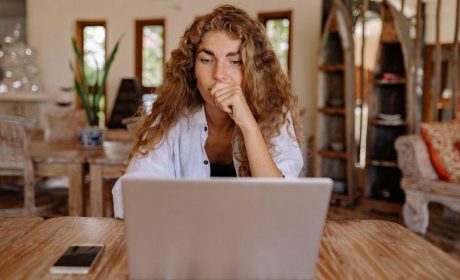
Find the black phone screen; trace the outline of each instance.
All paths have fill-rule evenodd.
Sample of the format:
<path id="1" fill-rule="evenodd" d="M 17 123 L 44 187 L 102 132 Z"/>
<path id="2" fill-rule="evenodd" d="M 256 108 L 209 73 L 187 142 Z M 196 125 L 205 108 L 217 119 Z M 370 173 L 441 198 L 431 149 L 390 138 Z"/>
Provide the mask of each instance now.
<path id="1" fill-rule="evenodd" d="M 64 254 L 58 259 L 54 265 L 56 268 L 61 266 L 66 267 L 90 267 L 96 258 L 99 253 L 103 248 L 103 246 L 83 246 L 77 245 L 79 246 L 70 246 Z"/>

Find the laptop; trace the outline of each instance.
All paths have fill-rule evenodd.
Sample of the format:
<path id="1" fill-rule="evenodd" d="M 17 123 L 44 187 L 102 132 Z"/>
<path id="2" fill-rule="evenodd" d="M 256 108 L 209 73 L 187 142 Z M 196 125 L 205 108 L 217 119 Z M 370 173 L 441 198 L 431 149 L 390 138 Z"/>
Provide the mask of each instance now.
<path id="1" fill-rule="evenodd" d="M 180 179 L 155 179 L 129 178 L 122 180 L 122 186 L 129 279 L 313 279 L 318 253 L 332 188 L 332 180 L 325 178 L 276 179 L 264 178 L 225 178 L 200 180 Z"/>

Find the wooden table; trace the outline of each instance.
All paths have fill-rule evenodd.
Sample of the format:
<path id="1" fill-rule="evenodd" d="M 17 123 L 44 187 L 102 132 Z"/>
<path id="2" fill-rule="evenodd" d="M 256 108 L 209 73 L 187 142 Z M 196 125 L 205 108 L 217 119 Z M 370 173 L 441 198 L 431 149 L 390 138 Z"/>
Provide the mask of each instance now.
<path id="1" fill-rule="evenodd" d="M 43 222 L 44 219 L 40 217 L 0 217 L 0 250 L 8 244 L 19 238 L 29 231 L 31 230 Z"/>
<path id="2" fill-rule="evenodd" d="M 76 143 L 47 143 L 43 141 L 33 141 L 31 145 L 31 155 L 33 159 L 35 171 L 36 175 L 45 177 L 66 176 L 69 178 L 69 192 L 68 196 L 69 216 L 84 216 L 84 211 L 83 191 L 84 179 L 86 173 L 84 165 L 89 164 L 90 168 L 90 191 L 89 195 L 90 205 L 90 211 L 89 216 L 103 216 L 103 179 L 115 179 L 122 175 L 127 163 L 129 153 L 133 145 L 132 136 L 123 131 L 117 130 L 109 130 L 106 137 L 110 140 L 104 142 L 104 148 L 88 149 L 82 148 Z"/>
<path id="3" fill-rule="evenodd" d="M 120 177 L 123 173 L 126 167 L 128 162 L 127 157 L 122 159 L 111 159 L 103 157 L 97 157 L 89 160 L 90 172 L 90 193 L 89 197 L 90 201 L 90 213 L 88 213 L 88 216 L 97 217 L 104 217 L 103 204 L 104 197 L 103 194 L 104 180 L 109 179 L 116 179 Z"/>
<path id="4" fill-rule="evenodd" d="M 133 145 L 133 142 L 125 142 L 116 141 L 112 142 L 106 142 L 104 152 L 88 159 L 90 174 L 90 212 L 87 216 L 102 217 L 104 216 L 103 209 L 103 185 L 105 179 L 117 179 L 123 174 L 128 162 L 128 157 Z"/>
<path id="5" fill-rule="evenodd" d="M 78 243 L 100 243 L 105 244 L 105 249 L 101 259 L 100 259 L 92 272 L 85 278 L 90 279 L 127 279 L 127 275 L 128 271 L 124 239 L 123 221 L 111 218 L 60 217 L 47 220 L 41 224 L 32 231 L 13 242 L 0 251 L 0 279 L 72 279 L 76 276 L 65 276 L 61 277 L 54 275 L 48 273 L 48 269 L 71 244 Z"/>
<path id="6" fill-rule="evenodd" d="M 328 222 L 323 235 L 315 279 L 321 279 L 460 279 L 460 263 L 447 254 L 401 225 L 392 222 L 384 221 L 362 220 L 364 221 L 350 221 Z"/>
<path id="7" fill-rule="evenodd" d="M 77 143 L 48 143 L 41 141 L 35 141 L 31 143 L 31 154 L 34 165 L 34 169 L 36 176 L 50 177 L 63 176 L 69 177 L 68 204 L 69 209 L 68 212 L 70 216 L 84 216 L 83 188 L 84 165 L 89 157 L 93 157 L 102 153 L 102 149 L 90 150 L 92 149 L 81 149 Z"/>
<path id="8" fill-rule="evenodd" d="M 400 225 L 391 222 L 381 221 L 343 221 L 339 222 L 328 222 L 325 228 L 320 250 L 315 279 L 434 279 L 460 279 L 460 263 L 423 239 Z M 102 257 L 89 275 L 78 278 L 93 279 L 128 279 L 128 268 L 124 240 L 123 221 L 110 218 L 63 217 L 47 220 L 34 229 L 13 242 L 9 243 L 0 253 L 0 279 L 24 278 L 57 279 L 70 279 L 72 276 L 58 276 L 49 274 L 48 269 L 71 243 L 105 243 L 106 249 Z"/>

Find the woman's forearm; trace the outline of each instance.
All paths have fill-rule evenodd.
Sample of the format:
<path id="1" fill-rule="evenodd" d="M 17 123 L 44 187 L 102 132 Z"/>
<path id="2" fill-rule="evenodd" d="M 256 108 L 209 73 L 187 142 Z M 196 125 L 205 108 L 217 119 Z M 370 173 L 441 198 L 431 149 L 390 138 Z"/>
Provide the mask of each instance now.
<path id="1" fill-rule="evenodd" d="M 242 131 L 248 159 L 252 176 L 255 177 L 281 177 L 283 176 L 275 164 L 269 152 L 265 141 L 259 127 L 256 124 L 251 126 L 245 127 L 240 127 Z"/>

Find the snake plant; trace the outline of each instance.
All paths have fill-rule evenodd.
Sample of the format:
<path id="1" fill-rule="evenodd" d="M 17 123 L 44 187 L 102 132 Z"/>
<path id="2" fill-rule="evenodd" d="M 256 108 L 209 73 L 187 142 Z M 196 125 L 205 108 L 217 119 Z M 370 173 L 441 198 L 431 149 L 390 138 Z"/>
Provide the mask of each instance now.
<path id="1" fill-rule="evenodd" d="M 76 68 L 71 61 L 70 63 L 70 67 L 74 75 L 74 86 L 79 98 L 81 105 L 86 113 L 87 119 L 90 126 L 97 126 L 99 121 L 98 114 L 101 110 L 101 99 L 104 95 L 104 91 L 107 78 L 110 69 L 118 50 L 120 42 L 122 38 L 118 40 L 107 58 L 103 67 L 97 67 L 96 72 L 96 78 L 94 82 L 90 84 L 90 82 L 84 72 L 85 66 L 83 54 L 79 47 L 75 38 L 72 38 L 72 47 L 75 58 Z"/>

